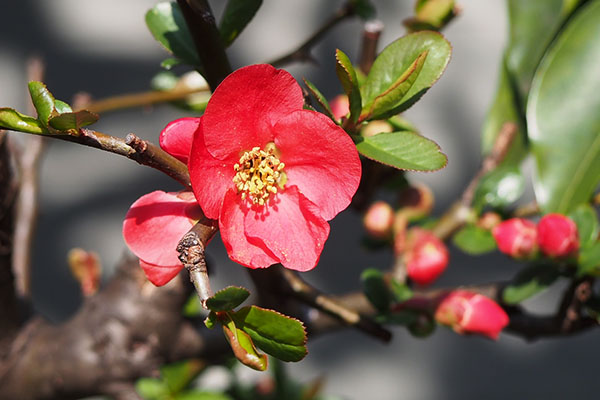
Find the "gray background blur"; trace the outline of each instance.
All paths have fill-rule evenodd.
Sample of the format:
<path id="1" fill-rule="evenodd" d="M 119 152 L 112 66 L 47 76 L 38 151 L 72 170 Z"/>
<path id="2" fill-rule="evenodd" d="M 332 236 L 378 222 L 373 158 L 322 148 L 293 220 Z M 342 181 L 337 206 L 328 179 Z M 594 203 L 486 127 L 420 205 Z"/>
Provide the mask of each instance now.
<path id="1" fill-rule="evenodd" d="M 324 374 L 327 378 L 326 392 L 350 399 L 441 399 L 570 398 L 597 393 L 600 388 L 594 361 L 598 358 L 597 333 L 589 332 L 573 338 L 543 340 L 530 344 L 504 333 L 498 342 L 460 336 L 440 327 L 431 338 L 419 341 L 401 329 L 395 329 L 395 339 L 387 346 L 352 330 L 310 340 L 308 358 L 289 367 L 295 375 L 306 381 Z M 100 1 L 56 0 L 22 0 L 5 2 L 0 33 L 0 105 L 25 110 L 25 65 L 27 57 L 36 53 L 45 59 L 47 67 L 45 82 L 57 98 L 69 101 L 77 91 L 86 91 L 96 98 L 145 90 L 166 54 L 147 32 L 143 16 L 154 0 Z M 57 141 L 50 145 L 42 167 L 40 223 L 35 245 L 33 290 L 36 309 L 49 318 L 61 322 L 77 309 L 80 299 L 78 288 L 66 266 L 66 253 L 74 246 L 96 251 L 102 256 L 105 280 L 125 248 L 121 235 L 121 222 L 131 202 L 150 190 L 178 190 L 178 185 L 154 171 L 117 156 Z M 495 89 L 498 62 L 507 36 L 507 21 L 504 0 L 459 0 L 465 12 L 444 31 L 455 50 L 445 75 L 407 115 L 425 135 L 437 141 L 451 161 L 445 170 L 430 174 L 412 174 L 412 178 L 430 184 L 436 195 L 438 215 L 461 192 L 479 164 L 479 130 Z M 271 60 L 299 44 L 341 1 L 286 1 L 266 0 L 256 19 L 229 51 L 234 67 Z M 368 253 L 358 245 L 361 237 L 360 216 L 348 210 L 331 222 L 332 231 L 318 268 L 304 276 L 318 287 L 336 294 L 357 288 L 360 271 L 366 267 L 387 268 L 392 258 L 389 252 Z M 299 79 L 306 76 L 330 97 L 341 91 L 334 74 L 334 48 L 339 47 L 356 60 L 360 38 L 360 21 L 352 20 L 335 29 L 313 52 L 322 66 L 295 65 L 288 69 Z M 95 129 L 119 136 L 132 132 L 157 143 L 159 132 L 169 121 L 184 115 L 168 105 L 104 114 Z M 519 266 L 498 255 L 470 258 L 453 249 L 450 267 L 439 281 L 438 286 L 484 282 L 511 277 Z M 243 268 L 229 261 L 218 237 L 208 249 L 215 266 L 214 288 L 236 283 L 248 285 Z M 411 13 L 412 1 L 375 1 L 386 28 L 380 46 L 387 44 L 404 33 L 400 21 Z M 544 312 L 555 308 L 555 293 L 548 293 L 526 303 L 532 310 Z M 212 1 L 217 14 L 224 2 Z"/>

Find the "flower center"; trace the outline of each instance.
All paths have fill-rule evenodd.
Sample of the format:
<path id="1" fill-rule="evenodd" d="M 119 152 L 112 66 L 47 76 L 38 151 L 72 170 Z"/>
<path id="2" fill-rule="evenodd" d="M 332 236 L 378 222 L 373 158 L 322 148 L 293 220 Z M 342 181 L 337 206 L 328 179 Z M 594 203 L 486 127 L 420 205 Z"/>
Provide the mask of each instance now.
<path id="1" fill-rule="evenodd" d="M 278 187 L 283 189 L 286 179 L 285 173 L 283 171 L 285 165 L 277 158 L 275 145 L 271 142 L 266 145 L 264 151 L 259 147 L 255 147 L 251 150 L 243 153 L 238 162 L 234 166 L 235 174 L 233 181 L 236 186 L 238 193 L 241 193 L 242 199 L 249 198 L 253 204 L 264 205 L 271 195 L 277 193 Z"/>

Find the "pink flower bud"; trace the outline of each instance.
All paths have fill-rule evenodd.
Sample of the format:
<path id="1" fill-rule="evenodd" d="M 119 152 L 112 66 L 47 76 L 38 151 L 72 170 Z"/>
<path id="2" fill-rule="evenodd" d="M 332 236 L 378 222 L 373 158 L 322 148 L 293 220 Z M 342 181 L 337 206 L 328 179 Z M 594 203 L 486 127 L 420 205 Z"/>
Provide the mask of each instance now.
<path id="1" fill-rule="evenodd" d="M 483 229 L 491 231 L 494 228 L 502 222 L 500 215 L 494 212 L 485 212 L 477 222 L 477 226 L 478 226 Z"/>
<path id="2" fill-rule="evenodd" d="M 339 120 L 347 115 L 350 111 L 349 100 L 346 95 L 338 95 L 329 103 L 333 114 L 336 119 Z"/>
<path id="3" fill-rule="evenodd" d="M 528 220 L 520 218 L 513 218 L 502 222 L 493 229 L 492 232 L 500 251 L 514 258 L 526 258 L 531 256 L 536 252 L 537 248 L 536 242 L 537 234 L 536 227 L 534 223 Z"/>
<path id="4" fill-rule="evenodd" d="M 441 298 L 434 315 L 435 319 L 440 323 L 448 326 L 458 333 L 463 334 L 471 333 L 483 335 L 495 340 L 497 339 L 501 330 L 509 324 L 509 318 L 505 311 L 494 301 L 480 294 L 464 290 L 455 290 Z"/>
<path id="5" fill-rule="evenodd" d="M 68 262 L 72 275 L 77 279 L 80 284 L 83 296 L 90 296 L 96 293 L 100 285 L 101 273 L 102 268 L 98 254 L 94 252 L 89 252 L 79 248 L 74 248 L 69 251 L 68 256 Z"/>
<path id="6" fill-rule="evenodd" d="M 547 255 L 553 257 L 565 257 L 570 255 L 576 251 L 579 247 L 578 233 L 576 224 L 569 218 L 560 214 L 548 214 L 541 219 L 537 226 L 537 238 L 538 244 L 542 252 Z"/>
<path id="7" fill-rule="evenodd" d="M 447 267 L 449 256 L 447 249 L 444 243 L 429 231 L 421 228 L 413 228 L 409 231 L 406 243 L 406 248 L 403 257 L 407 272 L 408 277 L 419 285 L 428 285 L 438 278 Z"/>
<path id="8" fill-rule="evenodd" d="M 391 233 L 394 222 L 394 211 L 390 205 L 383 201 L 377 201 L 370 206 L 365 215 L 363 220 L 364 226 L 368 234 L 374 238 L 383 239 L 387 238 Z"/>

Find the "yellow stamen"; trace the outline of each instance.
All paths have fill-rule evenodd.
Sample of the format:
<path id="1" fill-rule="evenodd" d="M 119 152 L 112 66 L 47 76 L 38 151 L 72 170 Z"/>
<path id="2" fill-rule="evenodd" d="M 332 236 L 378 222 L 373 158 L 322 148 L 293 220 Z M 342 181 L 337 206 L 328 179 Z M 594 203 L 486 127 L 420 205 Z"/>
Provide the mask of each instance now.
<path id="1" fill-rule="evenodd" d="M 236 173 L 233 180 L 238 192 L 241 193 L 242 199 L 250 199 L 252 203 L 262 206 L 269 199 L 270 195 L 278 193 L 278 188 L 283 189 L 287 179 L 283 171 L 285 164 L 281 162 L 277 156 L 277 150 L 274 143 L 268 143 L 263 151 L 260 147 L 255 147 L 251 150 L 243 153 L 238 162 L 233 166 Z"/>

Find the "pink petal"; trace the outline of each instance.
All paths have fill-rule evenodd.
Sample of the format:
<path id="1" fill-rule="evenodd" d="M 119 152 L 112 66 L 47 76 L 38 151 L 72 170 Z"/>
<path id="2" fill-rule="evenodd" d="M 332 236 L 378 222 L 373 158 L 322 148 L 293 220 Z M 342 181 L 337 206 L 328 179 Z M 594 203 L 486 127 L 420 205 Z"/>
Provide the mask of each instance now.
<path id="1" fill-rule="evenodd" d="M 222 203 L 226 193 L 229 189 L 234 187 L 233 178 L 235 174 L 234 165 L 239 159 L 238 153 L 228 160 L 220 160 L 213 157 L 207 150 L 205 146 L 203 133 L 204 119 L 203 119 L 198 132 L 194 139 L 188 167 L 193 190 L 197 200 L 205 214 L 208 218 L 215 219 L 219 218 Z"/>
<path id="2" fill-rule="evenodd" d="M 246 205 L 246 201 L 242 201 L 240 197 L 233 188 L 226 195 L 223 204 L 223 210 L 219 219 L 220 233 L 229 257 L 234 261 L 250 268 L 266 268 L 273 264 L 280 262 L 263 243 L 255 239 L 251 239 L 247 237 L 244 231 L 244 218 L 248 210 Z"/>
<path id="3" fill-rule="evenodd" d="M 329 233 L 329 224 L 321 217 L 319 208 L 299 192 L 295 186 L 291 186 L 276 195 L 275 199 L 269 201 L 267 207 L 258 212 L 253 208 L 248 211 L 244 220 L 246 237 L 260 239 L 272 252 L 279 260 L 284 267 L 300 271 L 307 271 L 315 267 L 318 261 Z"/>
<path id="4" fill-rule="evenodd" d="M 173 276 L 181 269 L 181 265 L 176 248 L 183 235 L 189 231 L 195 222 L 193 218 L 198 218 L 199 208 L 190 194 L 180 194 L 184 199 L 180 198 L 176 193 L 166 193 L 162 191 L 155 191 L 141 197 L 130 207 L 123 224 L 123 233 L 125 240 L 131 251 L 145 263 L 161 270 L 155 271 L 155 275 L 147 275 L 151 281 L 160 281 L 165 276 Z"/>
<path id="5" fill-rule="evenodd" d="M 163 286 L 176 276 L 183 267 L 183 266 L 179 261 L 178 265 L 168 266 L 161 266 L 150 264 L 140 260 L 139 262 L 140 266 L 144 271 L 149 281 L 153 283 L 156 286 Z"/>
<path id="6" fill-rule="evenodd" d="M 239 69 L 231 74 L 218 86 L 208 103 L 203 119 L 206 148 L 215 158 L 224 159 L 232 154 L 239 156 L 240 151 L 249 150 L 257 146 L 262 147 L 273 139 L 271 128 L 281 117 L 295 110 L 302 109 L 304 103 L 301 88 L 290 74 L 283 70 L 278 70 L 268 64 L 253 65 Z"/>
<path id="7" fill-rule="evenodd" d="M 187 164 L 193 138 L 195 133 L 199 127 L 200 122 L 200 118 L 182 118 L 170 122 L 162 131 L 160 135 L 159 141 L 161 148 L 174 157 Z"/>
<path id="8" fill-rule="evenodd" d="M 329 220 L 348 206 L 359 185 L 361 174 L 361 165 L 355 145 L 346 132 L 322 114 L 306 110 L 301 110 L 292 113 L 280 119 L 274 127 L 276 145 L 280 151 L 280 159 L 284 164 L 289 184 L 297 186 L 301 193 L 317 206 L 321 215 L 325 220 Z"/>

